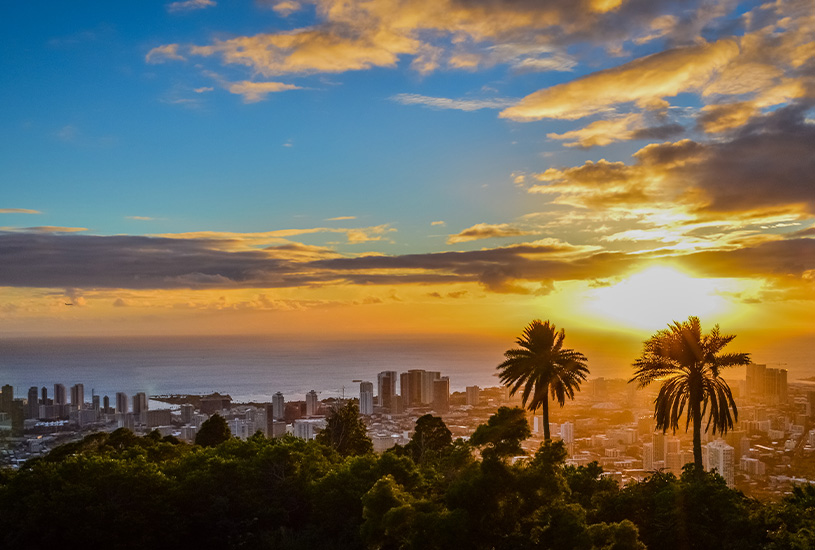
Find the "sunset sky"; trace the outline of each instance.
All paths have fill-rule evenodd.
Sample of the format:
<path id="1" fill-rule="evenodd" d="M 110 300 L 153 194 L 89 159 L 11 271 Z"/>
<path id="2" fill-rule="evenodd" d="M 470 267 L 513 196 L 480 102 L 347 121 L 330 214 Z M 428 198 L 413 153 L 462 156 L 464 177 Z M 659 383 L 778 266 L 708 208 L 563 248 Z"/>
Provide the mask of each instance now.
<path id="1" fill-rule="evenodd" d="M 630 0 L 293 0 L 134 2 L 14 2 L 0 7 L 0 336 L 263 333 L 341 337 L 345 335 L 461 335 L 511 342 L 533 318 L 548 319 L 567 330 L 567 343 L 605 361 L 630 362 L 649 333 L 692 314 L 739 336 L 731 347 L 763 362 L 815 376 L 815 11 L 812 0 L 780 0 L 767 2 Z"/>

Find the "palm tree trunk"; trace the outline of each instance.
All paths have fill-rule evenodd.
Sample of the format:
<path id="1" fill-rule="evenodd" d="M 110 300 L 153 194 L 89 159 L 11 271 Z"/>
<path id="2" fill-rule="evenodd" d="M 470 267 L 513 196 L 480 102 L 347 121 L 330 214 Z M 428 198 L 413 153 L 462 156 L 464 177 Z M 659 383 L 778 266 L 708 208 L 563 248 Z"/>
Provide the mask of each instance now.
<path id="1" fill-rule="evenodd" d="M 690 405 L 691 407 L 691 412 L 693 428 L 693 449 L 695 472 L 697 479 L 703 478 L 703 465 L 701 443 L 701 424 L 702 422 L 700 404 L 699 402 L 692 401 Z"/>
<path id="2" fill-rule="evenodd" d="M 544 440 L 549 442 L 550 438 L 549 416 L 548 405 L 548 396 L 547 399 L 543 400 L 542 407 L 542 414 L 544 434 Z"/>

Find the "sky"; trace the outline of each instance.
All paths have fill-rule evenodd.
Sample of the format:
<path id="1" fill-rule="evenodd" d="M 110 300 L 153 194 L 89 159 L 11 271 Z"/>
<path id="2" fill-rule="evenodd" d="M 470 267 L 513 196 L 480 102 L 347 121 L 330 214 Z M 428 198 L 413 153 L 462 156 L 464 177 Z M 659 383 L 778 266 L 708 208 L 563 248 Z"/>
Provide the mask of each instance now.
<path id="1" fill-rule="evenodd" d="M 759 361 L 815 375 L 815 11 L 812 0 L 753 2 L 689 0 L 234 0 L 43 2 L 4 3 L 0 20 L 0 337 L 150 334 L 288 334 L 324 338 L 430 335 L 505 342 L 507 348 L 533 318 L 547 319 L 567 330 L 567 343 L 601 361 L 631 364 L 648 334 L 693 315 L 738 337 L 731 346 Z"/>

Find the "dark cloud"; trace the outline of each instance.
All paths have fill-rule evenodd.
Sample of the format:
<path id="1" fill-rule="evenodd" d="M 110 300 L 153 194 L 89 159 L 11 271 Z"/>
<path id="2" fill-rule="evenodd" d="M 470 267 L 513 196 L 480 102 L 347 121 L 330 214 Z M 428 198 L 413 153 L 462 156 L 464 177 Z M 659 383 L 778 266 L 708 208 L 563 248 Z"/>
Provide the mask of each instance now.
<path id="1" fill-rule="evenodd" d="M 790 204 L 805 203 L 810 213 L 815 213 L 815 125 L 805 123 L 805 114 L 810 105 L 792 105 L 778 110 L 773 113 L 754 120 L 748 124 L 730 141 L 708 145 L 701 162 L 690 164 L 679 171 L 706 192 L 711 202 L 704 209 L 726 212 L 771 207 Z"/>
<path id="2" fill-rule="evenodd" d="M 681 124 L 666 124 L 658 126 L 643 128 L 633 131 L 631 139 L 653 139 L 664 140 L 681 134 L 686 130 Z"/>
<path id="3" fill-rule="evenodd" d="M 83 289 L 98 288 L 147 289 L 266 288 L 346 284 L 361 285 L 439 284 L 478 283 L 489 291 L 503 293 L 545 293 L 553 291 L 555 281 L 574 280 L 596 281 L 625 275 L 657 255 L 601 252 L 570 259 L 551 255 L 555 247 L 531 244 L 473 251 L 325 259 L 298 262 L 274 258 L 264 251 L 227 251 L 215 249 L 216 244 L 204 239 L 175 239 L 126 236 L 52 235 L 0 233 L 0 286 Z M 778 276 L 803 278 L 815 268 L 815 239 L 791 239 L 765 243 L 737 250 L 696 253 L 672 259 L 710 276 Z"/>

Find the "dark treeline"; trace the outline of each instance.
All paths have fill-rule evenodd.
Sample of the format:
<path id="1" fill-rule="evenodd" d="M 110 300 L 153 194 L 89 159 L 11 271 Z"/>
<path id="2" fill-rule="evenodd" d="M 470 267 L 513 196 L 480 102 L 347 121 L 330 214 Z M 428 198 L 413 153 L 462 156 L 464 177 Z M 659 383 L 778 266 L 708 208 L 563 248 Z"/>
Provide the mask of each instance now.
<path id="1" fill-rule="evenodd" d="M 424 549 L 662 549 L 812 549 L 815 538 L 815 489 L 799 488 L 780 502 L 761 503 L 731 489 L 715 474 L 696 475 L 691 463 L 681 477 L 658 473 L 646 480 L 621 487 L 603 474 L 596 462 L 583 468 L 564 465 L 566 453 L 561 442 L 545 442 L 532 457 L 513 461 L 529 431 L 523 410 L 502 408 L 467 441 L 454 441 L 441 419 L 427 415 L 419 419 L 411 442 L 378 455 L 360 439 L 353 403 L 343 413 L 344 422 L 336 422 L 316 441 L 265 438 L 259 433 L 245 442 L 232 438 L 192 446 L 154 432 L 142 438 L 124 429 L 91 435 L 80 441 L 59 447 L 44 457 L 31 460 L 18 470 L 0 470 L 0 548 L 33 549 L 60 547 L 70 541 L 87 548 L 126 548 Z"/>

